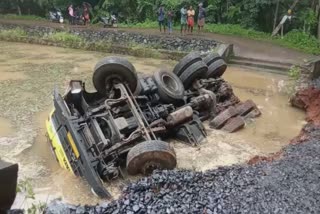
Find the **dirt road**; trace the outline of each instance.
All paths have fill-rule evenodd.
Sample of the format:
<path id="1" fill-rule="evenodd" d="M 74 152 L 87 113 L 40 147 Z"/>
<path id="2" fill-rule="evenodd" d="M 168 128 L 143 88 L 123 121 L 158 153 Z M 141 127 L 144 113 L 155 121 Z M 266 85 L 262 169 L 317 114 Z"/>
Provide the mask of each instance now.
<path id="1" fill-rule="evenodd" d="M 212 39 L 224 43 L 230 44 L 234 44 L 235 54 L 239 56 L 268 60 L 285 62 L 288 63 L 297 64 L 303 62 L 304 60 L 312 57 L 312 55 L 307 54 L 291 49 L 283 47 L 264 41 L 258 41 L 239 37 L 230 35 L 224 35 L 212 33 L 204 33 L 200 35 L 196 33 L 193 35 L 187 35 L 187 37 L 194 38 L 201 38 Z M 171 35 L 164 34 L 160 34 L 157 29 L 147 29 L 125 28 L 101 28 L 97 26 L 71 26 L 67 24 L 61 24 L 44 21 L 15 20 L 0 19 L 0 23 L 9 23 L 23 25 L 30 25 L 47 26 L 66 29 L 71 27 L 73 28 L 86 29 L 88 28 L 99 31 L 109 30 L 114 31 L 122 31 L 145 34 L 149 34 L 165 36 L 180 36 L 179 32 L 175 32 Z"/>

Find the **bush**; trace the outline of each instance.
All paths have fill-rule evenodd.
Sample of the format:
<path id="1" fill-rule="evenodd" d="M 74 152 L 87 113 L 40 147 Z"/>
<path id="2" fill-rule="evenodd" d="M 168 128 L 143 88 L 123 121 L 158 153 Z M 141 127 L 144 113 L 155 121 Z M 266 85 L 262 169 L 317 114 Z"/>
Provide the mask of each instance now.
<path id="1" fill-rule="evenodd" d="M 149 20 L 148 18 L 145 22 L 141 23 L 124 24 L 120 23 L 119 25 L 120 27 L 135 28 L 148 28 L 146 29 L 153 28 L 157 28 L 158 26 L 158 22 Z"/>
<path id="2" fill-rule="evenodd" d="M 33 15 L 21 15 L 21 16 L 14 14 L 6 14 L 4 15 L 0 15 L 0 18 L 7 19 L 22 20 L 45 20 L 45 18 Z"/>
<path id="3" fill-rule="evenodd" d="M 26 31 L 22 30 L 24 29 L 18 28 L 14 28 L 16 29 L 5 30 L 1 30 L 0 33 L 0 38 L 5 39 L 3 40 L 11 39 L 15 39 L 19 41 L 20 38 L 28 36 L 27 35 Z"/>
<path id="4" fill-rule="evenodd" d="M 301 68 L 297 66 L 292 66 L 289 70 L 288 74 L 289 76 L 290 77 L 295 80 L 298 80 L 300 78 L 301 72 Z"/>
<path id="5" fill-rule="evenodd" d="M 66 32 L 56 32 L 46 37 L 46 39 L 48 39 L 54 42 L 63 42 L 69 44 L 73 44 L 80 43 L 84 40 L 82 38 L 76 35 Z"/>
<path id="6" fill-rule="evenodd" d="M 302 50 L 305 52 L 313 54 L 320 54 L 320 48 L 319 50 L 320 44 L 320 42 L 313 36 L 303 32 L 297 30 L 293 30 L 286 34 L 283 40 L 284 43 L 289 47 L 297 49 Z"/>
<path id="7" fill-rule="evenodd" d="M 221 34 L 224 34 L 235 35 L 249 38 L 260 39 L 266 38 L 270 37 L 270 35 L 263 32 L 260 32 L 253 29 L 246 29 L 241 26 L 242 25 L 228 24 L 208 24 L 205 26 L 205 30 L 209 32 Z"/>

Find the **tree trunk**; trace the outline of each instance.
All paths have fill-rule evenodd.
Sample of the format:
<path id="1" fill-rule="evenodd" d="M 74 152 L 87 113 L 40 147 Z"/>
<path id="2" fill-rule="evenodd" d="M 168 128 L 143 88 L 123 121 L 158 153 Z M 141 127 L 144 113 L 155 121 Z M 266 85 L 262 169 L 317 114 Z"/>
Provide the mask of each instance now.
<path id="1" fill-rule="evenodd" d="M 296 5 L 300 0 L 295 0 L 294 2 L 289 9 L 293 10 L 294 9 Z"/>
<path id="2" fill-rule="evenodd" d="M 273 30 L 276 28 L 277 24 L 278 13 L 280 0 L 277 0 L 275 13 L 274 18 Z"/>
<path id="3" fill-rule="evenodd" d="M 21 9 L 19 3 L 17 5 L 17 12 L 19 16 L 23 15 L 21 13 Z"/>

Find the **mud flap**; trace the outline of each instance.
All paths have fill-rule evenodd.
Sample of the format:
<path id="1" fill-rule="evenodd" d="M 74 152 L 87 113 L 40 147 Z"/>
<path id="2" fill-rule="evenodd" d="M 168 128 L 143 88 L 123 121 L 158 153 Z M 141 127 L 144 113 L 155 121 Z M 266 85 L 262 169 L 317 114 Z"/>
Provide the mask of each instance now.
<path id="1" fill-rule="evenodd" d="M 201 121 L 198 116 L 194 116 L 193 120 L 180 126 L 176 129 L 176 136 L 177 140 L 184 142 L 193 146 L 195 146 L 199 144 L 204 140 L 206 139 L 207 134 L 203 125 Z"/>
<path id="2" fill-rule="evenodd" d="M 6 213 L 6 211 L 10 209 L 15 199 L 16 195 L 17 182 L 18 174 L 18 164 L 13 164 L 0 160 L 0 213 Z"/>
<path id="3" fill-rule="evenodd" d="M 76 175 L 80 175 L 84 177 L 92 188 L 95 194 L 102 198 L 111 198 L 110 193 L 105 189 L 99 176 L 97 170 L 97 162 L 100 161 L 88 152 L 87 144 L 85 134 L 81 128 L 78 125 L 77 121 L 71 116 L 69 111 L 63 99 L 59 94 L 57 90 L 55 90 L 54 95 L 54 103 L 55 111 L 54 115 L 56 119 L 57 124 L 61 130 L 64 129 L 70 133 L 79 154 L 76 160 L 73 157 L 74 155 L 66 138 L 65 133 L 60 132 L 59 135 L 62 144 L 72 169 Z"/>

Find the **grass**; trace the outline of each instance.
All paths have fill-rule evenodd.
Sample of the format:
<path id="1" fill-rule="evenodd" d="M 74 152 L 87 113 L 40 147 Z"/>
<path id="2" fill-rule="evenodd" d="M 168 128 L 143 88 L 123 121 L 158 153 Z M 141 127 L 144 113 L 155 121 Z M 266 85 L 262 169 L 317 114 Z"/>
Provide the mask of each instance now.
<path id="1" fill-rule="evenodd" d="M 21 20 L 46 20 L 45 18 L 33 15 L 21 15 L 21 16 L 14 14 L 0 14 L 0 18 L 2 19 L 6 19 Z"/>
<path id="2" fill-rule="evenodd" d="M 5 30 L 1 30 L 0 33 L 0 38 L 3 39 L 20 39 L 22 37 L 26 37 L 27 35 L 27 31 L 26 33 L 23 29 L 19 28 L 14 28 L 16 29 Z"/>
<path id="3" fill-rule="evenodd" d="M 68 44 L 81 43 L 83 42 L 83 39 L 79 36 L 66 32 L 56 32 L 54 33 L 49 35 L 45 37 L 43 37 L 51 41 L 56 42 L 63 42 Z"/>

